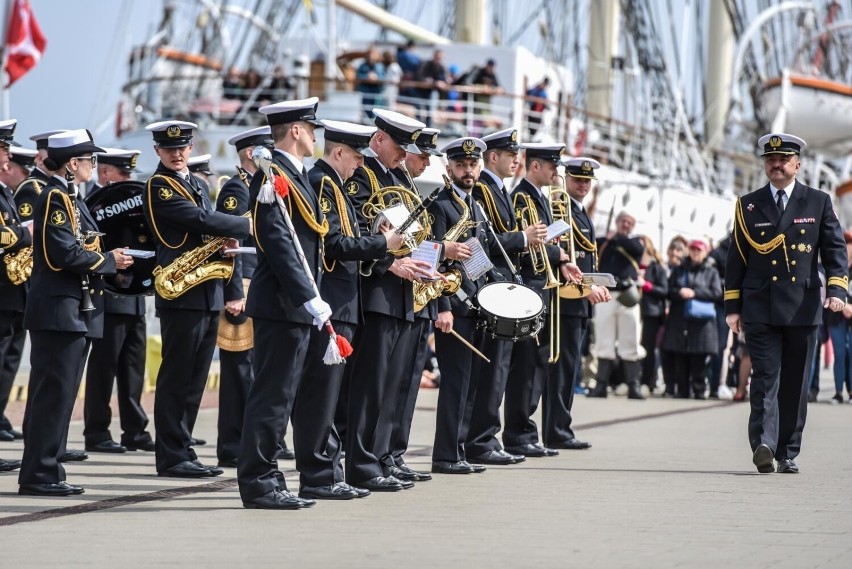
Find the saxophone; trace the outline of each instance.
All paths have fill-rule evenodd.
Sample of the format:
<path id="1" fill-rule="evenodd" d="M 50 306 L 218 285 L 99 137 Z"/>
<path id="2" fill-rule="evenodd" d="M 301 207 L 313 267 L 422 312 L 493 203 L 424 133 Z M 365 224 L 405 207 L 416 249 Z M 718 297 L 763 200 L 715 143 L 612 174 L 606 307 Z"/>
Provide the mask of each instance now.
<path id="1" fill-rule="evenodd" d="M 191 250 L 185 252 L 165 267 L 157 266 L 153 271 L 155 289 L 160 296 L 167 300 L 172 300 L 177 298 L 193 287 L 209 280 L 218 278 L 229 279 L 233 273 L 234 265 L 233 258 L 225 259 L 204 263 L 219 250 L 229 238 L 225 237 L 214 237 L 202 245 Z M 250 217 L 251 211 L 245 213 L 242 217 Z"/>
<path id="2" fill-rule="evenodd" d="M 16 254 L 8 253 L 2 258 L 6 266 L 6 271 L 8 278 L 13 285 L 20 285 L 30 278 L 33 267 L 33 246 L 21 248 Z"/>
<path id="3" fill-rule="evenodd" d="M 418 312 L 431 301 L 444 295 L 448 296 L 457 293 L 462 283 L 462 276 L 460 271 L 454 267 L 442 273 L 447 282 L 441 280 L 418 283 L 413 283 L 414 313 Z M 459 220 L 446 233 L 442 241 L 456 241 L 462 234 L 476 226 L 477 222 L 471 220 L 470 211 L 464 200 L 460 199 L 451 188 L 452 196 L 462 206 L 462 214 Z"/>

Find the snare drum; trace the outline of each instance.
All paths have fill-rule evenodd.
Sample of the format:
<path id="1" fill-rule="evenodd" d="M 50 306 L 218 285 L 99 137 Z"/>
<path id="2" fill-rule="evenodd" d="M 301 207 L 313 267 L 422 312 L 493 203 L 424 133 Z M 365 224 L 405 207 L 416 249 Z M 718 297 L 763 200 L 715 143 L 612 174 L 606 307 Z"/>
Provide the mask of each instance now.
<path id="1" fill-rule="evenodd" d="M 485 285 L 477 294 L 476 299 L 479 306 L 477 325 L 493 338 L 515 341 L 530 339 L 534 337 L 544 325 L 544 304 L 539 294 L 533 289 L 527 286 L 510 282 L 497 282 Z"/>

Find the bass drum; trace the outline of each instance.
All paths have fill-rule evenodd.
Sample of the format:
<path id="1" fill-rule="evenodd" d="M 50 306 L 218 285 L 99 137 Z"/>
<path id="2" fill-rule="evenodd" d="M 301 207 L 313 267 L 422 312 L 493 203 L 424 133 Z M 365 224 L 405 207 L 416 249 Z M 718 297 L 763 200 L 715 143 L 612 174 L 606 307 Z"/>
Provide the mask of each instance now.
<path id="1" fill-rule="evenodd" d="M 105 234 L 102 239 L 105 251 L 123 247 L 147 251 L 156 252 L 156 242 L 146 221 L 143 209 L 143 195 L 145 183 L 137 181 L 123 181 L 98 188 L 88 196 L 84 200 L 100 231 Z M 105 277 L 106 289 L 116 294 L 128 296 L 152 295 L 154 287 L 153 271 L 156 264 L 156 253 L 149 258 L 134 257 L 134 263 L 129 268 L 120 270 L 116 275 Z"/>
<path id="2" fill-rule="evenodd" d="M 544 304 L 539 294 L 532 287 L 510 282 L 494 282 L 486 285 L 479 290 L 476 297 L 479 308 L 477 325 L 493 338 L 511 341 L 529 340 L 535 337 L 544 325 Z"/>

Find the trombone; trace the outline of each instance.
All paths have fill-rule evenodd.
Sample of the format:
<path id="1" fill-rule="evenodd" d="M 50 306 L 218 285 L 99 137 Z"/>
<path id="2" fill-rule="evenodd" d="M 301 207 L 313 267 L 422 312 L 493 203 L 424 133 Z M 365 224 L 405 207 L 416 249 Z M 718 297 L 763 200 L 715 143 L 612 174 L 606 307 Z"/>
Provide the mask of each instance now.
<path id="1" fill-rule="evenodd" d="M 534 274 L 545 274 L 546 280 L 544 287 L 545 290 L 559 287 L 559 281 L 554 274 L 548 258 L 545 243 L 530 245 L 529 252 Z M 514 205 L 517 218 L 521 232 L 531 225 L 539 224 L 540 220 L 534 201 L 530 196 L 522 192 L 516 192 L 514 198 Z M 560 349 L 560 333 L 559 329 L 560 317 L 558 294 L 553 294 L 551 298 L 549 325 L 550 325 L 550 349 L 548 363 L 554 363 L 559 359 Z M 553 211 L 553 206 L 551 202 L 551 211 Z"/>

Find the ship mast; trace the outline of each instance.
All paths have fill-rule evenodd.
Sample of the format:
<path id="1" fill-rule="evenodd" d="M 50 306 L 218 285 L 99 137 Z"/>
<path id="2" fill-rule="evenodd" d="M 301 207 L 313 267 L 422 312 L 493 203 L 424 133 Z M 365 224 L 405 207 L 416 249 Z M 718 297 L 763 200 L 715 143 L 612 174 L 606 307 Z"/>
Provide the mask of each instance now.
<path id="1" fill-rule="evenodd" d="M 710 147 L 722 146 L 727 115 L 730 103 L 731 64 L 734 51 L 734 31 L 730 16 L 725 5 L 725 0 L 711 0 L 709 19 L 709 36 L 706 70 L 706 78 L 704 82 L 705 134 L 706 144 Z"/>
<path id="2" fill-rule="evenodd" d="M 612 98 L 614 90 L 614 66 L 618 52 L 621 12 L 619 0 L 599 0 L 590 3 L 588 64 L 585 108 L 590 113 L 606 116 L 612 116 Z"/>

